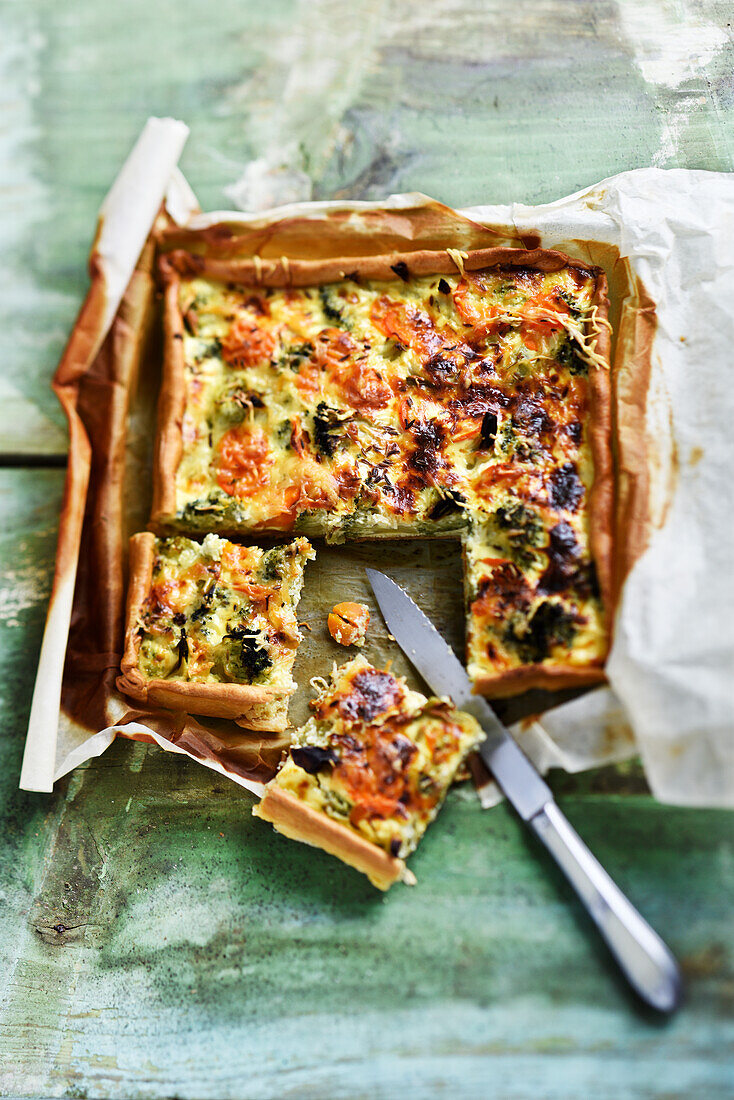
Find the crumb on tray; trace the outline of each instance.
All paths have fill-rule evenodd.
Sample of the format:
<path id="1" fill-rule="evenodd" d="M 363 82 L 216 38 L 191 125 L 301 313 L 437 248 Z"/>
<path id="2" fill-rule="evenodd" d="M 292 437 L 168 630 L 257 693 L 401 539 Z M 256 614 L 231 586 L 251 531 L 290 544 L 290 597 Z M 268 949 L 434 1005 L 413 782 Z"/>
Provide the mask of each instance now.
<path id="1" fill-rule="evenodd" d="M 363 646 L 369 621 L 369 609 L 363 604 L 352 602 L 344 602 L 336 605 L 329 614 L 327 622 L 329 632 L 332 638 L 340 644 L 346 646 L 352 645 Z"/>

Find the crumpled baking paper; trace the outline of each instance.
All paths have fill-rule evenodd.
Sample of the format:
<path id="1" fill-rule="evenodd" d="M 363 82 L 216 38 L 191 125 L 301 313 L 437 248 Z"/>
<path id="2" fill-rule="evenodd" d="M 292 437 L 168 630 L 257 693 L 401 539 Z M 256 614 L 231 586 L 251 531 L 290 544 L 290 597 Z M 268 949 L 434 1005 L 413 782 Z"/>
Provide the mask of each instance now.
<path id="1" fill-rule="evenodd" d="M 543 206 L 478 206 L 459 212 L 514 238 L 539 238 L 539 244 L 584 256 L 591 241 L 620 256 L 654 302 L 657 314 L 649 389 L 642 427 L 650 470 L 648 543 L 623 584 L 608 668 L 610 687 L 597 689 L 512 728 L 520 744 L 543 773 L 554 766 L 573 772 L 641 754 L 652 792 L 662 801 L 703 806 L 734 806 L 734 585 L 729 570 L 733 499 L 725 453 L 734 409 L 729 362 L 734 341 L 734 273 L 734 176 L 678 170 L 643 169 L 618 175 L 582 192 Z M 51 783 L 91 757 L 101 754 L 118 735 L 143 737 L 170 751 L 186 752 L 149 727 L 136 722 L 108 727 L 93 735 L 69 723 L 60 725 L 54 751 L 49 737 L 27 745 L 22 787 L 48 791 Z M 168 206 L 182 222 L 195 208 L 195 198 L 178 172 L 169 189 Z M 331 208 L 367 209 L 378 204 L 318 203 L 296 205 L 268 215 L 321 216 Z M 213 760 L 200 760 L 259 795 L 261 784 L 240 776 Z M 398 208 L 415 204 L 417 195 L 398 195 L 378 205 Z M 491 782 L 480 791 L 483 805 L 493 805 L 501 795 Z M 227 221 L 262 222 L 264 215 L 226 214 Z"/>
<path id="2" fill-rule="evenodd" d="M 79 384 L 93 365 L 108 336 L 140 256 L 162 204 L 188 134 L 188 127 L 176 119 L 149 118 L 101 207 L 90 257 L 91 283 L 52 383 L 69 421 L 70 443 L 63 507 L 58 540 L 53 591 L 45 627 L 32 703 L 20 782 L 21 789 L 51 791 L 55 773 L 53 761 L 61 746 L 71 752 L 80 739 L 76 730 L 69 739 L 59 736 L 60 712 L 64 659 L 69 633 L 86 498 L 92 463 L 90 442 L 76 405 Z"/>

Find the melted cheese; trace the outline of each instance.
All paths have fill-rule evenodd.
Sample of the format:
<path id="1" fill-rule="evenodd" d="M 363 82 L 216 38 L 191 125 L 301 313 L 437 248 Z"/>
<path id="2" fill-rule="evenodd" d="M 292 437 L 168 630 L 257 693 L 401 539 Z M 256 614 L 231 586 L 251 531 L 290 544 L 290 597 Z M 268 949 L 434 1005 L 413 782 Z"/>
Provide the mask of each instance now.
<path id="1" fill-rule="evenodd" d="M 595 281 L 569 268 L 556 273 L 494 271 L 390 283 L 350 281 L 302 290 L 251 290 L 195 279 L 183 281 L 179 298 L 187 329 L 184 341 L 187 397 L 183 425 L 183 456 L 176 475 L 177 519 L 203 529 L 280 530 L 294 528 L 338 539 L 347 535 L 463 526 L 462 508 L 483 508 L 488 495 L 482 467 L 501 458 L 488 452 L 481 433 L 486 414 L 497 416 L 508 441 L 511 430 L 515 444 L 509 459 L 558 460 L 574 447 L 551 431 L 519 448 L 515 409 L 540 400 L 564 426 L 568 421 L 566 386 L 572 385 L 572 413 L 584 416 L 584 381 L 577 375 L 589 353 L 583 341 L 568 342 L 589 311 Z"/>
<path id="2" fill-rule="evenodd" d="M 589 434 L 588 366 L 599 367 L 594 273 L 568 267 L 552 273 L 512 267 L 465 273 L 462 263 L 458 274 L 382 282 L 349 281 L 291 291 L 230 286 L 199 278 L 181 281 L 180 306 L 184 320 L 186 406 L 182 424 L 183 452 L 176 476 L 176 513 L 169 522 L 188 528 L 227 531 L 302 531 L 336 541 L 351 537 L 464 533 L 467 541 L 468 647 L 470 674 L 482 678 L 529 664 L 599 664 L 608 643 L 590 559 L 587 501 L 594 474 Z"/>
<path id="3" fill-rule="evenodd" d="M 151 587 L 140 614 L 139 670 L 149 679 L 164 679 L 202 683 L 238 683 L 257 684 L 288 693 L 294 689 L 291 672 L 300 638 L 295 611 L 300 596 L 305 562 L 316 555 L 303 537 L 288 545 L 267 550 L 239 546 L 210 533 L 201 545 L 183 537 L 157 540 Z"/>
<path id="4" fill-rule="evenodd" d="M 404 681 L 374 668 L 361 656 L 336 671 L 330 684 L 313 703 L 316 714 L 296 735 L 290 754 L 273 782 L 312 808 L 329 816 L 395 856 L 405 856 L 413 850 L 437 812 L 464 759 L 484 736 L 475 720 L 444 701 L 426 698 L 407 689 Z"/>

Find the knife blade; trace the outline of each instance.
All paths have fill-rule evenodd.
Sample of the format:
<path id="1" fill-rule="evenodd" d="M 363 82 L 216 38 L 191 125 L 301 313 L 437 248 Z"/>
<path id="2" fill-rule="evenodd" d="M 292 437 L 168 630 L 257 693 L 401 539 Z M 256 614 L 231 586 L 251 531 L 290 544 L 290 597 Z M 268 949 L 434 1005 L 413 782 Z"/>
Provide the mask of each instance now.
<path id="1" fill-rule="evenodd" d="M 553 797 L 550 789 L 514 741 L 485 699 L 475 695 L 465 669 L 451 648 L 432 623 L 400 586 L 379 571 L 368 568 L 366 572 L 390 632 L 435 694 L 449 696 L 457 706 L 473 715 L 482 727 L 486 736 L 478 751 L 486 765 L 522 818 L 528 821 Z"/>
<path id="2" fill-rule="evenodd" d="M 450 696 L 455 704 L 475 717 L 487 736 L 478 751 L 492 775 L 522 819 L 529 825 L 561 868 L 593 920 L 627 980 L 642 999 L 660 1012 L 670 1013 L 680 1005 L 683 984 L 677 962 L 661 938 L 642 917 L 581 840 L 554 801 L 551 790 L 505 728 L 485 699 L 474 694 L 466 670 L 430 620 L 398 584 L 377 570 L 365 570 L 390 633 L 435 694 Z"/>

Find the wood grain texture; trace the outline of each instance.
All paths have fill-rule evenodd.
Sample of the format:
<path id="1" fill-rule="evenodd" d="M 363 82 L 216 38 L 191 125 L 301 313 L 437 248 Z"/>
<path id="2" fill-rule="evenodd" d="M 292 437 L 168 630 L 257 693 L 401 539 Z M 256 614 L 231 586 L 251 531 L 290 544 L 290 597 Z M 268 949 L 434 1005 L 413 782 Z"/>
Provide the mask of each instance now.
<path id="1" fill-rule="evenodd" d="M 61 790 L 44 866 L 32 883 L 20 957 L 6 989 L 0 1079 L 10 1094 L 168 1097 L 421 1097 L 439 1095 L 447 1087 L 460 1096 L 555 1097 L 620 1096 L 725 1096 L 730 1073 L 732 958 L 732 841 L 729 815 L 665 810 L 647 799 L 565 798 L 562 805 L 599 855 L 684 959 L 692 990 L 684 1013 L 666 1028 L 637 1012 L 559 878 L 505 807 L 482 815 L 469 793 L 456 792 L 413 861 L 418 887 L 396 887 L 386 902 L 360 876 L 324 854 L 289 843 L 249 816 L 251 798 L 216 782 L 193 764 L 138 746 L 119 744 Z"/>
<path id="2" fill-rule="evenodd" d="M 729 1096 L 734 1035 L 734 835 L 726 812 L 678 810 L 657 805 L 640 790 L 638 772 L 614 770 L 556 782 L 563 809 L 614 876 L 682 958 L 689 982 L 688 1002 L 679 1018 L 664 1026 L 636 1008 L 559 874 L 506 807 L 482 813 L 470 789 L 457 789 L 411 862 L 419 886 L 396 886 L 385 900 L 361 876 L 325 854 L 288 842 L 251 816 L 251 796 L 189 761 L 141 744 L 122 743 L 60 783 L 51 797 L 17 792 L 16 783 L 53 552 L 62 471 L 5 471 L 0 474 L 0 668 L 4 689 L 0 705 L 0 790 L 0 1093 L 10 1096 L 226 1098 L 420 1098 L 450 1094 L 464 1097 L 541 1098 Z M 394 565 L 408 580 L 416 564 L 408 557 Z"/>

